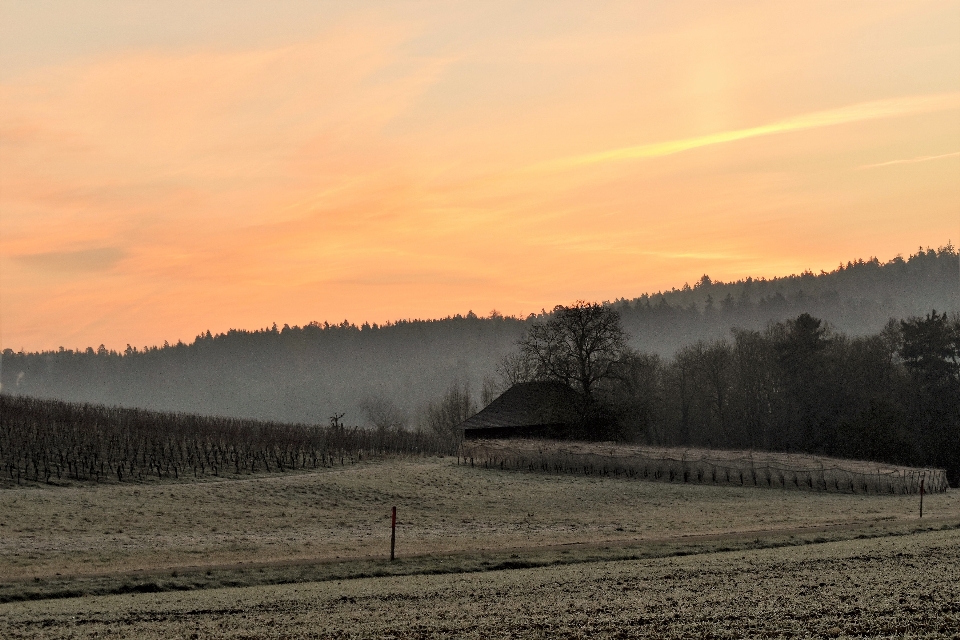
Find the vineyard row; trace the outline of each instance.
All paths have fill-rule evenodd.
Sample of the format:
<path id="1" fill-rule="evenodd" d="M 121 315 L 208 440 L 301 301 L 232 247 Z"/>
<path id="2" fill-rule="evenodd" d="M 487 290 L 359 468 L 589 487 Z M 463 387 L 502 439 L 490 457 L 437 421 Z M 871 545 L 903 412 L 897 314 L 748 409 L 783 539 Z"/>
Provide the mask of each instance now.
<path id="1" fill-rule="evenodd" d="M 49 482 L 56 480 L 135 482 L 151 477 L 161 479 L 249 474 L 319 468 L 355 462 L 371 456 L 391 454 L 433 455 L 454 453 L 454 443 L 429 433 L 296 424 L 286 424 L 87 405 L 0 395 L 0 476 L 6 483 Z"/>
<path id="2" fill-rule="evenodd" d="M 921 469 L 901 467 L 894 470 L 879 470 L 875 473 L 840 466 L 811 468 L 791 468 L 785 465 L 747 460 L 712 460 L 707 458 L 687 460 L 680 460 L 633 455 L 625 456 L 594 453 L 544 450 L 534 451 L 477 443 L 465 443 L 457 455 L 463 463 L 484 468 L 505 469 L 564 474 L 596 475 L 671 482 L 702 483 L 787 489 L 855 493 L 911 494 L 919 492 L 922 479 L 925 493 L 944 493 L 948 486 L 946 474 L 943 469 Z M 863 463 L 856 462 L 850 465 L 861 467 Z"/>

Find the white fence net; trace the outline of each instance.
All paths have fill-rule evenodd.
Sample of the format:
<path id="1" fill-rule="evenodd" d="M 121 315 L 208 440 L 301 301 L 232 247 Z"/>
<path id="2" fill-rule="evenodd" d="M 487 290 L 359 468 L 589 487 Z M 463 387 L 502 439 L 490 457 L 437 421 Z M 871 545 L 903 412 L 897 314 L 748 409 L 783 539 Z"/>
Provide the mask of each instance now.
<path id="1" fill-rule="evenodd" d="M 922 486 L 926 493 L 943 493 L 949 486 L 943 469 L 918 468 L 799 454 L 750 451 L 728 451 L 687 448 L 672 448 L 530 440 L 477 440 L 464 442 L 458 455 L 465 464 L 490 468 L 622 477 L 660 481 L 766 487 L 784 489 L 860 493 L 917 494 Z"/>

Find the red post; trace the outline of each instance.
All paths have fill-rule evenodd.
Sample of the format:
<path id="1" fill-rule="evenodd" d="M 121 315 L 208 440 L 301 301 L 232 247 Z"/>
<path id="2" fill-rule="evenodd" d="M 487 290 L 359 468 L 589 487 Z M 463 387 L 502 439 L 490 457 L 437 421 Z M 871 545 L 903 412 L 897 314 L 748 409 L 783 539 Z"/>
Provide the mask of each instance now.
<path id="1" fill-rule="evenodd" d="M 395 534 L 396 522 L 396 508 L 395 505 L 392 509 L 391 534 L 390 559 L 392 562 L 395 558 L 395 542 L 396 538 Z"/>
<path id="2" fill-rule="evenodd" d="M 924 477 L 922 474 L 920 485 L 920 518 L 922 518 L 923 512 L 923 507 L 924 485 Z"/>

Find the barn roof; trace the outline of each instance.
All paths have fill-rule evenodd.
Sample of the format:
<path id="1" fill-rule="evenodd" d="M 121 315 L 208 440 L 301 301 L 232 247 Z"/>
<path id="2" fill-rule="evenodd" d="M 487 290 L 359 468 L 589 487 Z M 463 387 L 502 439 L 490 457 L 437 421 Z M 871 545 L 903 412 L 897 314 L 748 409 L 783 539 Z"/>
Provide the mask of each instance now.
<path id="1" fill-rule="evenodd" d="M 517 427 L 560 426 L 575 424 L 578 420 L 581 395 L 564 383 L 543 381 L 522 383 L 514 385 L 479 412 L 462 423 L 460 427 L 465 430 L 490 429 L 499 429 Z"/>

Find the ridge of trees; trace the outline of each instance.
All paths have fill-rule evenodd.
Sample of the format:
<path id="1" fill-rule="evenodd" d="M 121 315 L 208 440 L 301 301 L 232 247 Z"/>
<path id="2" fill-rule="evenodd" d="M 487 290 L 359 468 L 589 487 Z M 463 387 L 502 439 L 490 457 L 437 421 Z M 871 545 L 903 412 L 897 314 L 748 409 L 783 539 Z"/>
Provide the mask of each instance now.
<path id="1" fill-rule="evenodd" d="M 750 277 L 728 282 L 713 280 L 705 273 L 693 286 L 686 282 L 682 287 L 631 298 L 619 298 L 603 303 L 612 305 L 628 318 L 632 312 L 696 312 L 703 315 L 731 310 L 777 310 L 792 303 L 829 304 L 839 301 L 841 288 L 861 292 L 861 299 L 874 292 L 908 294 L 917 280 L 931 284 L 935 290 L 948 293 L 944 301 L 960 302 L 960 254 L 951 242 L 936 249 L 920 247 L 905 259 L 899 255 L 883 263 L 876 257 L 840 263 L 836 269 L 815 274 L 809 270 L 796 274 L 769 278 Z M 276 325 L 258 329 L 232 329 L 215 335 L 209 330 L 197 335 L 192 343 L 176 342 L 139 348 L 128 344 L 124 351 L 108 349 L 102 343 L 98 348 L 48 350 L 36 352 L 16 352 L 8 348 L 3 351 L 8 357 L 16 354 L 43 355 L 65 354 L 80 355 L 119 356 L 188 348 L 213 342 L 243 341 L 248 339 L 277 337 L 306 338 L 327 335 L 346 335 L 368 332 L 390 332 L 409 337 L 445 326 L 488 322 L 509 324 L 526 323 L 550 312 L 531 313 L 524 317 L 502 314 L 495 310 L 483 318 L 470 310 L 466 315 L 457 314 L 435 319 L 401 319 L 379 323 L 364 322 L 358 325 L 346 319 L 339 323 L 312 321 L 302 326 L 285 324 L 280 328 Z"/>
<path id="2" fill-rule="evenodd" d="M 114 351 L 105 347 L 28 353 L 3 350 L 0 375 L 3 393 L 158 410 L 307 423 L 323 422 L 331 413 L 344 412 L 351 423 L 368 422 L 388 408 L 392 422 L 411 424 L 427 421 L 426 409 L 451 388 L 451 381 L 488 399 L 497 389 L 491 379 L 501 358 L 512 351 L 518 338 L 536 321 L 550 317 L 547 311 L 521 318 L 493 312 L 482 318 L 471 312 L 435 320 L 402 320 L 381 324 L 321 323 L 199 334 L 192 342 Z M 691 286 L 604 303 L 619 312 L 632 349 L 665 359 L 697 341 L 709 343 L 730 335 L 730 329 L 762 332 L 770 322 L 781 322 L 806 312 L 827 322 L 836 332 L 855 337 L 878 333 L 889 319 L 924 315 L 934 308 L 950 312 L 960 311 L 960 258 L 952 243 L 936 249 L 922 249 L 909 256 L 882 262 L 876 259 L 851 261 L 826 274 L 805 273 L 781 278 L 748 278 L 724 284 L 705 276 Z"/>

